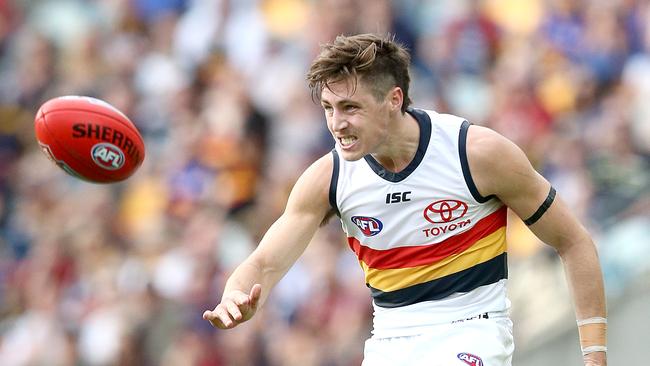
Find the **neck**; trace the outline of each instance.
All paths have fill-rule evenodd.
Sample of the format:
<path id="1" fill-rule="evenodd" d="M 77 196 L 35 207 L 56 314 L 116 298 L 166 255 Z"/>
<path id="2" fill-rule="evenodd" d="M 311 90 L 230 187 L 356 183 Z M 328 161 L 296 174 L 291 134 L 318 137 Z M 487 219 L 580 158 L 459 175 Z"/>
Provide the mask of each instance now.
<path id="1" fill-rule="evenodd" d="M 420 133 L 419 125 L 413 116 L 408 113 L 400 114 L 391 122 L 391 131 L 382 147 L 381 151 L 371 154 L 385 169 L 394 172 L 399 172 L 406 168 L 415 156 L 419 145 Z"/>

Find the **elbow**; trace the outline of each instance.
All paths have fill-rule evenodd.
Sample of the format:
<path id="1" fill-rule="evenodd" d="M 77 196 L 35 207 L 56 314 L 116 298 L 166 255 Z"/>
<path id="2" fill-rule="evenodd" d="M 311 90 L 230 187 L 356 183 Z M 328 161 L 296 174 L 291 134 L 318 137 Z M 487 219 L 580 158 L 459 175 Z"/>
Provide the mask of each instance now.
<path id="1" fill-rule="evenodd" d="M 574 255 L 577 257 L 581 257 L 589 255 L 593 255 L 598 256 L 596 246 L 593 240 L 586 230 L 584 229 L 570 236 L 561 238 L 553 245 L 552 245 L 560 257 L 564 259 L 567 257 Z"/>

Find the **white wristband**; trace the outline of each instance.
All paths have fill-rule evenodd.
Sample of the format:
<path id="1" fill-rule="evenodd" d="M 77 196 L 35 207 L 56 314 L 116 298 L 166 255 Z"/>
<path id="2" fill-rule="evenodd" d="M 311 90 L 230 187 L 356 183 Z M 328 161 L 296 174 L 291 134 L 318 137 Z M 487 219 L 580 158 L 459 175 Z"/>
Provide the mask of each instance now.
<path id="1" fill-rule="evenodd" d="M 577 321 L 577 325 L 580 326 L 590 324 L 607 324 L 607 319 L 602 317 L 591 317 L 593 318 L 589 318 Z"/>
<path id="2" fill-rule="evenodd" d="M 581 344 L 581 348 L 583 356 L 596 352 L 607 352 L 606 341 L 606 335 L 607 319 L 603 317 L 592 317 L 586 319 L 578 320 L 577 323 L 579 329 Z"/>
<path id="3" fill-rule="evenodd" d="M 583 348 L 582 347 L 582 352 L 583 356 L 595 352 L 607 352 L 607 347 L 605 346 L 591 346 Z"/>

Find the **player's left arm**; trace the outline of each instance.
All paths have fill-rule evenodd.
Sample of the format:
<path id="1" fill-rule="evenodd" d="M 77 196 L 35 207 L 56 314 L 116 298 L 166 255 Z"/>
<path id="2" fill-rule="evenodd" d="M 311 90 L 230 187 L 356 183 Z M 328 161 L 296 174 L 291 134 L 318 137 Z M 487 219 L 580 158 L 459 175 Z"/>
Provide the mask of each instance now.
<path id="1" fill-rule="evenodd" d="M 585 365 L 602 366 L 606 365 L 606 354 L 603 350 L 606 345 L 606 303 L 601 269 L 596 248 L 590 235 L 551 186 L 546 179 L 536 172 L 521 149 L 508 139 L 489 129 L 478 126 L 470 126 L 467 137 L 467 156 L 471 174 L 480 194 L 484 196 L 495 195 L 529 225 L 530 229 L 544 242 L 554 248 L 562 259 L 569 287 L 572 295 L 579 327 Z"/>

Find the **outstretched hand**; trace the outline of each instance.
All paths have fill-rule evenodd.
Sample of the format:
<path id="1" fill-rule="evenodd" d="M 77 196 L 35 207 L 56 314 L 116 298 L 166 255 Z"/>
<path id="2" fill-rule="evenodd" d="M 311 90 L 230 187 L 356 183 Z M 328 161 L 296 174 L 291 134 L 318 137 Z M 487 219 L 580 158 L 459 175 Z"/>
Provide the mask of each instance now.
<path id="1" fill-rule="evenodd" d="M 212 311 L 206 310 L 203 314 L 203 319 L 207 320 L 214 326 L 221 329 L 230 329 L 250 319 L 255 313 L 257 309 L 261 295 L 261 284 L 255 284 L 251 289 L 249 294 L 237 290 L 224 295 L 220 303 Z"/>

